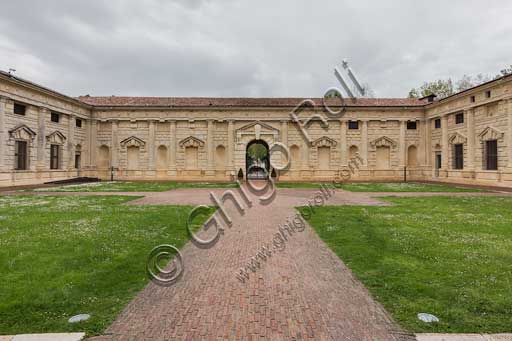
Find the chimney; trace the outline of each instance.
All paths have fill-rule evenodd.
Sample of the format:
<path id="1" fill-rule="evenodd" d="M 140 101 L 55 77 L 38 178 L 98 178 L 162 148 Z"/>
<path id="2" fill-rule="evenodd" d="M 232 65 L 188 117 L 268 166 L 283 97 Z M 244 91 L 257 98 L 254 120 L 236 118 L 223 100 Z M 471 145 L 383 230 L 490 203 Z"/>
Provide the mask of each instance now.
<path id="1" fill-rule="evenodd" d="M 423 100 L 427 99 L 427 102 L 430 103 L 434 102 L 434 100 L 437 96 L 438 95 L 431 93 L 433 94 L 426 95 L 428 96 L 424 96 L 420 98 L 419 99 L 419 100 Z"/>

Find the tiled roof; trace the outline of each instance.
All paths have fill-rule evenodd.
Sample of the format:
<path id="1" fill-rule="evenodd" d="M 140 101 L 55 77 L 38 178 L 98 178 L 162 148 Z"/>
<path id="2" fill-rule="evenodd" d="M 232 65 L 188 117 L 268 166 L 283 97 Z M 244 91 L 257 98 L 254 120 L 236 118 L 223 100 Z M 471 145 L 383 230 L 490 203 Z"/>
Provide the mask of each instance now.
<path id="1" fill-rule="evenodd" d="M 197 97 L 135 97 L 113 96 L 103 97 L 86 96 L 82 96 L 77 99 L 92 106 L 119 107 L 208 107 L 212 106 L 217 107 L 294 107 L 307 98 L 219 98 Z M 428 103 L 423 100 L 404 98 L 360 98 L 358 99 L 345 99 L 345 105 L 358 107 L 371 106 L 397 107 L 408 106 L 422 106 Z M 340 104 L 340 100 L 335 98 L 331 98 L 326 101 L 331 106 L 335 106 Z M 311 98 L 318 105 L 322 105 L 322 98 Z"/>

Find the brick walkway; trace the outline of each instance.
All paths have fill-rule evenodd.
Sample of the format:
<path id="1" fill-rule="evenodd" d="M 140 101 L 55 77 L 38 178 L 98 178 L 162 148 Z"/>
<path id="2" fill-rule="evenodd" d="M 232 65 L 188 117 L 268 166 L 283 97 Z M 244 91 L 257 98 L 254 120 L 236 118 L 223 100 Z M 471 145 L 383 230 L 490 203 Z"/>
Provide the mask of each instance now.
<path id="1" fill-rule="evenodd" d="M 201 249 L 189 242 L 181 251 L 186 265 L 183 277 L 173 286 L 163 287 L 150 283 L 125 309 L 103 335 L 90 340 L 166 340 L 173 339 L 294 340 L 415 340 L 414 335 L 401 331 L 382 307 L 372 299 L 365 287 L 353 277 L 352 273 L 344 264 L 317 236 L 309 226 L 302 232 L 297 232 L 288 238 L 285 251 L 277 251 L 254 273 L 250 272 L 248 280 L 243 284 L 234 275 L 265 245 L 270 243 L 279 226 L 297 213 L 293 207 L 305 204 L 315 196 L 316 189 L 280 189 L 272 204 L 264 206 L 258 204 L 257 197 L 251 196 L 254 205 L 242 217 L 229 200 L 225 205 L 233 221 L 232 227 L 227 229 L 216 245 L 208 249 Z M 53 193 L 45 192 L 38 195 L 141 195 L 145 197 L 130 202 L 131 205 L 172 204 L 212 204 L 209 198 L 210 191 L 220 198 L 225 189 L 180 189 L 162 193 Z M 339 190 L 325 203 L 329 205 L 386 205 L 376 197 L 383 196 L 432 196 L 443 195 L 456 196 L 507 195 L 494 193 L 353 193 Z M 238 195 L 238 189 L 231 190 Z"/>
<path id="2" fill-rule="evenodd" d="M 371 298 L 368 292 L 339 259 L 316 235 L 309 226 L 302 232 L 297 232 L 289 238 L 284 251 L 278 251 L 243 283 L 234 276 L 237 270 L 259 251 L 262 245 L 270 242 L 281 224 L 296 213 L 293 207 L 304 204 L 308 198 L 312 198 L 315 190 L 309 189 L 282 189 L 271 204 L 262 207 L 253 196 L 255 204 L 252 208 L 247 208 L 244 216 L 240 216 L 229 201 L 226 205 L 233 220 L 233 226 L 227 229 L 217 244 L 209 249 L 200 249 L 189 242 L 182 251 L 186 270 L 180 281 L 170 287 L 162 287 L 151 283 L 131 302 L 106 331 L 104 336 L 92 338 L 98 340 L 230 339 L 257 340 L 301 340 L 305 339 L 324 340 L 400 340 L 415 339 L 411 335 L 401 332 L 382 307 Z M 149 195 L 130 204 L 211 204 L 208 196 L 209 190 L 193 189 L 185 189 Z M 339 192 L 328 204 L 364 203 L 378 205 L 379 201 L 368 196 L 353 195 L 346 192 Z M 213 190 L 219 197 L 225 190 Z"/>

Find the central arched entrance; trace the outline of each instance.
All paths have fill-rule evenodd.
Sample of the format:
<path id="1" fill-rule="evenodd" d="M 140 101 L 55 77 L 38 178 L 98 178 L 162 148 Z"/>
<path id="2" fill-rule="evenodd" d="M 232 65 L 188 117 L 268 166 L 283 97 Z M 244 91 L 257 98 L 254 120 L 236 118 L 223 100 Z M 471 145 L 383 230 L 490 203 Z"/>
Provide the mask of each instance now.
<path id="1" fill-rule="evenodd" d="M 268 179 L 269 174 L 270 170 L 269 147 L 265 141 L 261 140 L 253 140 L 247 144 L 246 153 L 246 175 L 247 179 Z"/>

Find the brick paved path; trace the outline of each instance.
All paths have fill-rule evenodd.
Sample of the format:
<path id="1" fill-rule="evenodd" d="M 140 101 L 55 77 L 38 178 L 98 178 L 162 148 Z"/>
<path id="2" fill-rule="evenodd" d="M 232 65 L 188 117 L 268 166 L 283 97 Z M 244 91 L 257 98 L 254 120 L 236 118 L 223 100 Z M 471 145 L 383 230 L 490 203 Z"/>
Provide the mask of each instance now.
<path id="1" fill-rule="evenodd" d="M 93 339 L 102 340 L 224 339 L 265 340 L 313 339 L 318 340 L 397 340 L 414 339 L 408 334 L 401 332 L 382 307 L 371 298 L 368 292 L 339 259 L 316 235 L 309 226 L 302 232 L 297 232 L 289 238 L 284 251 L 277 251 L 244 283 L 234 277 L 237 270 L 259 251 L 262 245 L 270 243 L 280 224 L 296 214 L 294 206 L 303 204 L 317 191 L 310 189 L 282 189 L 271 204 L 264 206 L 257 203 L 256 197 L 252 197 L 255 204 L 242 217 L 228 200 L 226 206 L 233 220 L 233 226 L 227 229 L 217 244 L 209 249 L 201 249 L 188 242 L 182 251 L 186 270 L 180 281 L 170 287 L 163 287 L 150 283 L 125 309 L 111 326 L 106 330 L 105 335 Z M 209 190 L 193 189 L 184 189 L 161 193 L 154 193 L 130 204 L 212 204 L 208 198 Z M 381 202 L 369 197 L 346 192 L 339 192 L 327 204 L 363 203 L 376 205 Z M 225 190 L 213 190 L 219 197 Z"/>

